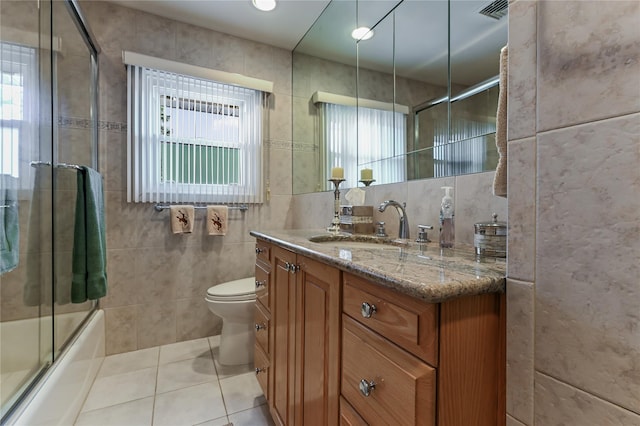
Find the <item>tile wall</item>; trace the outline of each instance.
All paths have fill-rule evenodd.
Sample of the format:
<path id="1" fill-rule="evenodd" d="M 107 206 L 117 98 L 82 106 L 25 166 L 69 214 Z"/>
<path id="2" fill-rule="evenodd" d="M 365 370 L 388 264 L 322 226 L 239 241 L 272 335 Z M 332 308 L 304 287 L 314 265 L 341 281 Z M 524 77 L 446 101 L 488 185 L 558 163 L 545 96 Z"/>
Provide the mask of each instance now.
<path id="1" fill-rule="evenodd" d="M 509 90 L 508 129 L 509 175 L 508 298 L 507 408 L 509 425 L 594 424 L 640 424 L 639 312 L 640 300 L 640 166 L 640 29 L 640 3 L 633 1 L 604 2 L 515 0 L 509 4 Z"/>
<path id="2" fill-rule="evenodd" d="M 291 195 L 291 52 L 105 2 L 82 1 L 81 6 L 102 49 L 100 57 L 100 119 L 109 125 L 101 126 L 101 168 L 104 172 L 106 205 L 109 293 L 101 302 L 106 314 L 107 355 L 218 334 L 222 323 L 208 309 L 203 299 L 208 287 L 226 281 L 254 275 L 254 240 L 248 233 L 251 228 L 276 229 L 291 225 L 289 210 Z M 229 233 L 223 237 L 207 237 L 201 210 L 197 212 L 195 231 L 190 235 L 174 235 L 170 233 L 167 211 L 157 213 L 150 204 L 130 204 L 126 202 L 126 70 L 121 58 L 124 50 L 274 81 L 274 94 L 270 96 L 269 128 L 265 136 L 265 178 L 270 184 L 270 199 L 260 207 L 251 207 L 248 212 L 230 211 Z"/>

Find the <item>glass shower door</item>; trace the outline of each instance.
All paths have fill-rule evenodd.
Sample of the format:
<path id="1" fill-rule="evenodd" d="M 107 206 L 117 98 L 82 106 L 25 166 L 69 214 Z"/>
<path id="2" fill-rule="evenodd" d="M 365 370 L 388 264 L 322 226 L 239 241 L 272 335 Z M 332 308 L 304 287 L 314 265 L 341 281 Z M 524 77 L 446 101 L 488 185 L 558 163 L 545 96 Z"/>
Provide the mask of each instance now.
<path id="1" fill-rule="evenodd" d="M 51 209 L 52 203 L 52 172 L 50 167 L 31 167 L 40 164 L 50 164 L 52 160 L 51 115 L 51 97 L 46 95 L 52 84 L 50 68 L 51 44 L 50 29 L 50 7 L 43 2 L 38 8 L 38 1 L 0 1 L 0 19 L 2 26 L 0 33 L 0 70 L 1 74 L 0 97 L 0 272 L 0 381 L 1 413 L 3 417 L 13 404 L 53 360 L 51 351 L 52 331 L 51 303 L 53 258 Z"/>

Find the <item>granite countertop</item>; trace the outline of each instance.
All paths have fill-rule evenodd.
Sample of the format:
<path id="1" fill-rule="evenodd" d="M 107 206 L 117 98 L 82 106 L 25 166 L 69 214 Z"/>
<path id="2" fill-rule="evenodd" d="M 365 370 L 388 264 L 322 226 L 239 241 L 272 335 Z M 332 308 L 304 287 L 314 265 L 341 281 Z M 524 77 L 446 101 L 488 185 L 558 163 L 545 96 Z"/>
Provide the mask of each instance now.
<path id="1" fill-rule="evenodd" d="M 250 231 L 251 235 L 276 245 L 338 268 L 404 294 L 430 302 L 436 303 L 459 297 L 476 295 L 486 293 L 503 293 L 505 288 L 506 259 L 485 258 L 477 259 L 472 245 L 458 245 L 453 249 L 440 249 L 437 241 L 419 245 L 413 241 L 388 239 L 377 239 L 372 236 L 360 236 L 344 234 L 335 237 L 323 230 L 278 230 L 276 231 Z M 365 241 L 362 246 L 357 244 Z"/>

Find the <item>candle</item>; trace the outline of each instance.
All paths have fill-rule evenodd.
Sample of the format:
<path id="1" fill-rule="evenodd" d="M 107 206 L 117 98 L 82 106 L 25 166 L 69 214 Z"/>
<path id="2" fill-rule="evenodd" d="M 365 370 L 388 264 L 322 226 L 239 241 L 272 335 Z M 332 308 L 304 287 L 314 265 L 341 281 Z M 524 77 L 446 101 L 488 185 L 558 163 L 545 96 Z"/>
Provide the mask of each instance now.
<path id="1" fill-rule="evenodd" d="M 344 179 L 344 169 L 341 167 L 333 167 L 331 171 L 331 179 Z"/>
<path id="2" fill-rule="evenodd" d="M 372 169 L 371 169 L 366 168 L 361 170 L 361 180 L 364 181 L 373 180 L 373 178 Z"/>

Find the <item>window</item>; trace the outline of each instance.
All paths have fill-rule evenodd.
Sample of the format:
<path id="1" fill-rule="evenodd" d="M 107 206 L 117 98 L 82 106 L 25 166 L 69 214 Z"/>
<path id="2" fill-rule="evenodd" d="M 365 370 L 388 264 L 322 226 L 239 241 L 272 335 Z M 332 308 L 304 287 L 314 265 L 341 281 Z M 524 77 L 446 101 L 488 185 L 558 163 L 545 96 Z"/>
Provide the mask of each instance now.
<path id="1" fill-rule="evenodd" d="M 357 107 L 321 102 L 320 107 L 321 126 L 325 164 L 325 176 L 329 176 L 332 168 L 339 166 L 347 168 L 374 168 L 376 183 L 381 184 L 404 181 L 406 170 L 404 153 L 406 153 L 406 115 L 402 113 L 374 108 Z M 345 180 L 343 187 L 356 187 L 359 174 L 356 169 L 345 174 Z M 331 184 L 327 182 L 325 189 L 332 190 Z"/>
<path id="2" fill-rule="evenodd" d="M 0 174 L 8 175 L 16 178 L 29 176 L 29 151 L 33 145 L 37 146 L 36 118 L 37 98 L 36 54 L 34 48 L 3 42 L 0 45 L 0 146 L 2 154 L 0 158 Z M 28 179 L 23 179 L 21 184 L 28 185 Z"/>
<path id="3" fill-rule="evenodd" d="M 129 82 L 128 201 L 133 202 L 256 203 L 262 202 L 262 91 L 174 72 L 129 64 Z"/>

